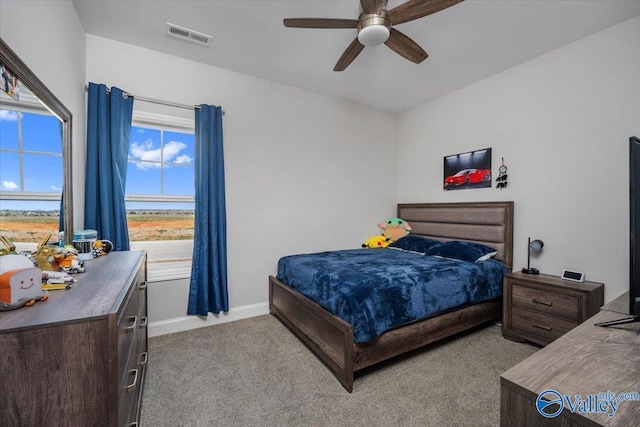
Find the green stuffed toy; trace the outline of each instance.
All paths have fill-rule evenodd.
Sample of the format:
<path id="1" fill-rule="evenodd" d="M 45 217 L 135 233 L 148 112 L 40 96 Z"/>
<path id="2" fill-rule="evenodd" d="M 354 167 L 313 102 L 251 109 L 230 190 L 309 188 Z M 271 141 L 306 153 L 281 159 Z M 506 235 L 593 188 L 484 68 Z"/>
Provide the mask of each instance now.
<path id="1" fill-rule="evenodd" d="M 362 244 L 363 249 L 364 248 L 384 248 L 388 246 L 391 242 L 391 240 L 387 237 L 381 235 L 377 235 L 370 238 Z"/>
<path id="2" fill-rule="evenodd" d="M 388 238 L 393 242 L 409 234 L 412 229 L 406 221 L 401 218 L 396 217 L 391 219 L 386 222 L 382 222 L 378 224 L 378 227 L 383 228 L 382 235 Z"/>
<path id="3" fill-rule="evenodd" d="M 409 234 L 412 229 L 410 225 L 403 219 L 396 217 L 384 222 L 379 223 L 378 226 L 383 229 L 381 235 L 373 236 L 362 244 L 362 248 L 385 248 L 395 241 Z"/>

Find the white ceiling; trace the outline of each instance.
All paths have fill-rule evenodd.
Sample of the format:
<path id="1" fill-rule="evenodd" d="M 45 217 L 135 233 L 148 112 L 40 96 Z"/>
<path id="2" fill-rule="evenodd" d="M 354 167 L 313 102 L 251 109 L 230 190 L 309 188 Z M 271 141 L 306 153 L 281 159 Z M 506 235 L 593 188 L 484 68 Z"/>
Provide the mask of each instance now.
<path id="1" fill-rule="evenodd" d="M 384 46 L 367 47 L 344 72 L 332 72 L 335 63 L 357 34 L 356 29 L 300 29 L 283 27 L 282 18 L 308 17 L 357 19 L 360 12 L 359 0 L 292 1 L 248 0 L 216 1 L 115 1 L 73 0 L 76 10 L 87 33 L 154 50 L 392 112 L 401 112 L 434 99 L 640 14 L 640 0 L 467 0 L 448 9 L 396 27 L 423 47 L 430 57 L 416 66 Z M 166 26 L 168 22 L 213 36 L 212 47 L 203 47 L 168 36 Z M 388 10 L 405 1 L 389 0 Z M 598 61 L 598 52 L 593 52 L 594 63 Z"/>

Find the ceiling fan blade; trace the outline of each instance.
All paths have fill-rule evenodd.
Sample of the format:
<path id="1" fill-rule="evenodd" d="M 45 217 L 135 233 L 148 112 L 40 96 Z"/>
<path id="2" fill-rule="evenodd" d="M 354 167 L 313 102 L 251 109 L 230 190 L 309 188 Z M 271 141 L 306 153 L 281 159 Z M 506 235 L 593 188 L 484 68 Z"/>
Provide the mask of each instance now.
<path id="1" fill-rule="evenodd" d="M 290 18 L 288 19 L 284 19 L 283 22 L 285 27 L 305 28 L 327 28 L 331 29 L 338 28 L 356 28 L 358 24 L 358 20 L 348 19 L 303 18 Z"/>
<path id="2" fill-rule="evenodd" d="M 391 21 L 392 25 L 396 25 L 411 21 L 443 10 L 463 1 L 464 0 L 410 0 L 388 11 L 388 15 Z"/>
<path id="3" fill-rule="evenodd" d="M 334 67 L 333 71 L 342 71 L 346 69 L 353 61 L 363 49 L 365 47 L 359 41 L 357 37 L 356 37 L 353 42 L 349 45 L 340 58 Z"/>
<path id="4" fill-rule="evenodd" d="M 362 8 L 364 14 L 377 14 L 381 13 L 382 7 L 382 0 L 360 0 Z"/>
<path id="5" fill-rule="evenodd" d="M 386 45 L 397 53 L 409 60 L 417 64 L 425 60 L 429 56 L 420 46 L 407 36 L 391 27 L 390 36 L 385 43 Z"/>

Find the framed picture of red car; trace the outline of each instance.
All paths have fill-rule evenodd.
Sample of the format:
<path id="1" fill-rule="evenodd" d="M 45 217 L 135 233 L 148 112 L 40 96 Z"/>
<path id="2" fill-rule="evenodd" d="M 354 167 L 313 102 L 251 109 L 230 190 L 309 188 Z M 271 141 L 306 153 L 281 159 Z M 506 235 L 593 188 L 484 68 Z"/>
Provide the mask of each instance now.
<path id="1" fill-rule="evenodd" d="M 470 189 L 479 188 L 490 188 L 492 185 L 491 168 L 492 148 L 487 148 L 469 152 L 446 156 L 444 158 L 444 174 L 443 187 L 445 191 L 452 190 Z"/>

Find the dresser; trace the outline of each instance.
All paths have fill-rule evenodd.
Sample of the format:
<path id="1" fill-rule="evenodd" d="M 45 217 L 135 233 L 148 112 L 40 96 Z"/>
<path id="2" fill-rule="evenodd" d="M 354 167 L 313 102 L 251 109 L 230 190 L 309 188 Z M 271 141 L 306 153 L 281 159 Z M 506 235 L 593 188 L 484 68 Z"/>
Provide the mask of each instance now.
<path id="1" fill-rule="evenodd" d="M 86 272 L 75 275 L 77 282 L 70 290 L 49 291 L 49 300 L 8 312 L 0 312 L 0 426 L 137 426 L 139 422 L 148 355 L 147 350 L 147 330 L 146 255 L 145 251 L 115 252 L 86 262 Z"/>
<path id="2" fill-rule="evenodd" d="M 557 276 L 524 274 L 519 271 L 505 275 L 503 289 L 503 337 L 521 342 L 526 340 L 541 345 L 546 345 L 563 335 L 598 312 L 604 301 L 604 284 L 595 282 L 576 282 L 565 280 Z"/>
<path id="3" fill-rule="evenodd" d="M 549 426 L 566 427 L 589 426 L 611 426 L 628 427 L 640 425 L 640 401 L 635 397 L 620 401 L 615 413 L 605 406 L 595 405 L 575 406 L 572 411 L 571 406 L 565 403 L 550 406 L 544 413 L 560 413 L 547 419 L 538 412 L 536 404 L 539 395 L 547 390 L 554 390 L 563 396 L 567 395 L 575 401 L 577 395 L 588 402 L 596 402 L 591 396 L 599 396 L 603 393 L 640 393 L 640 322 L 608 327 L 596 327 L 594 323 L 621 319 L 629 316 L 621 313 L 604 309 L 597 314 L 503 374 L 500 379 L 501 389 L 501 427 L 522 426 Z M 607 305 L 612 310 L 623 310 L 628 308 L 628 292 Z"/>

